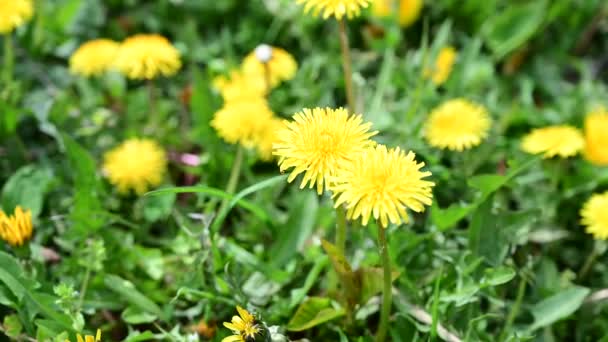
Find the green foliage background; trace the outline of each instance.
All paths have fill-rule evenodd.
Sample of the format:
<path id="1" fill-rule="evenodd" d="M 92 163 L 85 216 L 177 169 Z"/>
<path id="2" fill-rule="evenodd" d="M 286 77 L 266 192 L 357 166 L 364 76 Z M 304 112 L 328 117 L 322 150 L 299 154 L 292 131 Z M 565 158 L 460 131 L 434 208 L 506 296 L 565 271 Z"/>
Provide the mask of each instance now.
<path id="1" fill-rule="evenodd" d="M 286 118 L 305 107 L 345 105 L 337 24 L 302 14 L 301 7 L 289 0 L 152 0 L 37 0 L 35 19 L 13 34 L 18 56 L 13 81 L 0 88 L 0 204 L 6 212 L 18 204 L 33 209 L 35 235 L 28 247 L 0 251 L 0 309 L 5 334 L 15 340 L 63 341 L 68 334 L 101 328 L 107 341 L 196 341 L 192 328 L 202 320 L 218 330 L 212 340 L 219 341 L 230 332 L 220 325 L 235 314 L 235 304 L 252 308 L 267 325 L 275 325 L 292 340 L 307 338 L 312 341 L 371 341 L 378 319 L 376 229 L 351 225 L 347 255 L 352 271 L 332 268 L 342 256 L 326 253 L 319 242 L 333 236 L 334 218 L 330 198 L 287 184 L 274 163 L 265 163 L 248 153 L 237 197 L 228 213 L 205 212 L 207 204 L 223 194 L 235 148 L 222 142 L 208 124 L 222 101 L 210 86 L 211 79 L 236 67 L 244 56 L 262 42 L 282 47 L 294 55 L 300 66 L 296 77 L 271 93 L 272 110 Z M 608 317 L 603 289 L 608 283 L 605 244 L 593 240 L 578 223 L 580 206 L 590 195 L 608 189 L 608 171 L 578 157 L 565 160 L 539 160 L 519 151 L 519 138 L 534 127 L 565 123 L 581 127 L 586 113 L 596 105 L 607 105 L 608 6 L 601 0 L 444 0 L 427 1 L 421 17 L 411 28 L 401 29 L 391 19 L 381 20 L 366 14 L 349 23 L 359 111 L 380 131 L 379 142 L 414 150 L 433 173 L 435 204 L 406 227 L 389 227 L 390 256 L 396 268 L 395 297 L 390 335 L 393 341 L 459 340 L 474 341 L 608 341 Z M 176 77 L 155 81 L 157 101 L 151 109 L 147 86 L 113 74 L 91 80 L 70 75 L 66 63 L 73 50 L 86 40 L 103 37 L 119 40 L 142 31 L 165 34 L 182 53 L 184 67 Z M 121 196 L 101 177 L 100 162 L 104 152 L 132 135 L 154 137 L 169 151 L 200 154 L 202 166 L 189 168 L 173 161 L 163 187 L 184 186 L 186 177 L 195 177 L 196 193 L 166 191 L 151 197 Z M 478 148 L 459 154 L 432 150 L 421 137 L 421 127 L 431 108 L 453 97 L 465 97 L 487 106 L 495 122 L 488 140 Z M 453 72 L 445 86 L 436 88 L 421 76 L 425 65 L 448 43 L 460 52 Z M 354 317 L 346 315 L 338 286 L 347 274 L 360 290 Z M 595 259 L 588 272 L 581 272 L 590 254 Z M 89 278 L 85 295 L 79 286 Z"/>

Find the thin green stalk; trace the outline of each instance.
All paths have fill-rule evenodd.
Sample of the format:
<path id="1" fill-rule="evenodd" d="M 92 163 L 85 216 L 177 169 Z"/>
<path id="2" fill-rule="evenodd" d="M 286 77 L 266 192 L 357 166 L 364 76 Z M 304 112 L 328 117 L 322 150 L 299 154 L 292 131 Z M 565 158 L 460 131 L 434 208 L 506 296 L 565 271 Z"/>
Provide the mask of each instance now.
<path id="1" fill-rule="evenodd" d="M 14 48 L 11 34 L 5 34 L 4 37 L 4 57 L 3 78 L 5 82 L 5 87 L 8 87 L 10 83 L 12 83 L 13 72 L 14 64 Z"/>
<path id="2" fill-rule="evenodd" d="M 243 160 L 243 156 L 244 154 L 242 145 L 238 145 L 233 164 L 230 173 L 229 179 L 226 187 L 225 192 L 229 194 L 234 194 L 237 187 L 240 174 L 241 167 Z M 222 213 L 226 208 L 230 200 L 226 198 L 222 200 L 218 213 Z"/>
<path id="3" fill-rule="evenodd" d="M 80 293 L 78 302 L 77 309 L 79 312 L 82 307 L 91 275 L 91 267 L 87 266 L 85 274 L 83 281 L 81 285 Z"/>
<path id="4" fill-rule="evenodd" d="M 335 242 L 336 246 L 341 254 L 345 256 L 346 242 L 346 234 L 347 230 L 346 219 L 346 214 L 344 209 L 341 205 L 335 209 L 336 213 L 336 231 Z"/>
<path id="5" fill-rule="evenodd" d="M 504 327 L 502 332 L 498 340 L 503 342 L 507 337 L 509 331 L 515 319 L 519 313 L 520 308 L 522 303 L 525 292 L 526 286 L 526 281 L 524 277 L 520 275 L 520 282 L 519 284 L 515 302 L 511 308 Z"/>
<path id="6" fill-rule="evenodd" d="M 392 279 L 391 268 L 386 237 L 386 229 L 378 225 L 378 241 L 383 269 L 383 298 L 380 321 L 378 331 L 376 337 L 376 342 L 381 342 L 385 341 L 388 329 L 389 318 L 392 304 Z"/>
<path id="7" fill-rule="evenodd" d="M 345 84 L 347 101 L 349 111 L 352 115 L 356 110 L 355 103 L 355 98 L 353 86 L 352 73 L 352 69 L 350 51 L 346 25 L 345 20 L 341 19 L 342 20 L 338 20 L 339 24 L 340 32 L 340 41 L 342 57 L 342 63 L 344 75 Z"/>
<path id="8" fill-rule="evenodd" d="M 597 250 L 595 243 L 591 251 L 587 257 L 583 265 L 583 266 L 579 272 L 578 277 L 579 281 L 584 279 L 587 275 L 591 269 L 596 260 L 599 255 L 597 252 Z"/>

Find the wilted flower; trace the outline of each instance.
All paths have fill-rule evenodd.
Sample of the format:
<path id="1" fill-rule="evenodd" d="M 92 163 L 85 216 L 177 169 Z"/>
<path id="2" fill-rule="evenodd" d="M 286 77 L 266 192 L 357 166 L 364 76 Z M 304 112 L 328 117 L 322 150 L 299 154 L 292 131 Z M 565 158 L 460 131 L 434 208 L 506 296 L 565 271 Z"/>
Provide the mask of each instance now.
<path id="1" fill-rule="evenodd" d="M 345 16 L 350 19 L 359 15 L 362 8 L 367 8 L 372 2 L 372 0 L 295 0 L 299 4 L 304 4 L 304 12 L 313 12 L 314 16 L 322 12 L 322 17 L 326 19 L 333 15 L 337 20 L 341 20 Z"/>
<path id="2" fill-rule="evenodd" d="M 31 0 L 2 0 L 0 3 L 0 34 L 5 34 L 10 32 L 30 20 L 33 15 L 34 11 L 33 5 Z"/>
<path id="3" fill-rule="evenodd" d="M 275 86 L 281 82 L 292 79 L 294 77 L 297 70 L 297 64 L 294 58 L 286 51 L 280 48 L 268 46 L 264 44 L 259 46 L 244 59 L 242 69 L 245 74 L 250 74 L 257 75 L 263 79 L 266 77 L 266 68 L 268 69 L 270 86 Z"/>
<path id="4" fill-rule="evenodd" d="M 372 215 L 385 228 L 389 222 L 400 225 L 402 221 L 409 222 L 409 218 L 406 210 L 408 208 L 416 212 L 424 211 L 424 206 L 432 203 L 432 188 L 435 183 L 422 179 L 431 175 L 428 171 L 420 171 L 425 164 L 416 162 L 414 152 L 406 153 L 398 148 L 389 150 L 383 145 L 377 145 L 358 154 L 351 163 L 336 176 L 334 185 L 330 185 L 330 190 L 334 193 L 335 207 L 345 204 L 348 218 L 355 220 L 361 217 L 362 224 L 366 225 Z"/>
<path id="5" fill-rule="evenodd" d="M 256 320 L 254 316 L 246 310 L 239 306 L 237 306 L 237 310 L 240 316 L 233 316 L 230 322 L 224 322 L 223 325 L 232 331 L 233 335 L 224 338 L 221 342 L 247 342 L 254 341 L 256 336 L 261 330 L 260 326 L 256 322 Z"/>
<path id="6" fill-rule="evenodd" d="M 292 182 L 299 174 L 304 173 L 300 188 L 304 188 L 308 183 L 311 188 L 316 184 L 318 195 L 327 187 L 328 178 L 333 176 L 355 158 L 355 156 L 366 148 L 376 144 L 369 139 L 378 132 L 370 132 L 371 123 L 363 123 L 361 115 L 348 115 L 346 109 L 316 108 L 314 109 L 305 109 L 301 112 L 295 114 L 292 121 L 287 123 L 278 133 L 278 142 L 274 144 L 274 155 L 279 156 L 279 164 L 281 172 L 292 169 L 287 182 Z"/>
<path id="7" fill-rule="evenodd" d="M 578 154 L 585 146 L 585 141 L 582 134 L 577 128 L 566 125 L 558 125 L 535 129 L 530 133 L 523 137 L 521 146 L 522 150 L 528 153 L 535 154 L 543 153 L 545 158 L 550 158 L 555 156 L 568 157 Z"/>
<path id="8" fill-rule="evenodd" d="M 429 144 L 437 148 L 461 151 L 471 148 L 480 144 L 483 139 L 487 137 L 491 124 L 491 120 L 486 109 L 482 106 L 469 101 L 465 99 L 453 99 L 442 104 L 432 111 L 425 125 L 424 135 Z"/>
<path id="9" fill-rule="evenodd" d="M 21 246 L 28 240 L 31 238 L 33 229 L 31 211 L 29 210 L 24 211 L 19 205 L 14 210 L 14 214 L 9 216 L 4 211 L 0 210 L 0 238 L 12 246 Z"/>
<path id="10" fill-rule="evenodd" d="M 600 165 L 608 165 L 608 111 L 605 107 L 600 107 L 587 115 L 585 122 L 584 134 L 586 143 L 584 153 L 586 159 L 595 164 Z"/>
<path id="11" fill-rule="evenodd" d="M 113 67 L 119 46 L 119 43 L 108 39 L 95 39 L 87 42 L 81 45 L 71 56 L 69 62 L 71 72 L 75 74 L 79 74 L 83 76 L 93 76 L 102 74 L 109 70 Z"/>
<path id="12" fill-rule="evenodd" d="M 165 152 L 155 141 L 148 139 L 143 139 L 133 138 L 124 142 L 104 155 L 103 169 L 110 182 L 114 185 L 118 187 L 119 192 L 125 193 L 132 189 L 138 194 L 142 194 L 146 192 L 148 188 L 158 186 L 161 182 L 167 166 L 167 160 Z"/>
<path id="13" fill-rule="evenodd" d="M 153 79 L 159 76 L 173 76 L 181 67 L 180 55 L 178 51 L 165 37 L 155 34 L 139 34 L 128 38 L 120 45 L 115 63 L 116 68 L 131 79 Z"/>
<path id="14" fill-rule="evenodd" d="M 581 211 L 582 223 L 586 228 L 586 232 L 593 235 L 595 239 L 604 240 L 608 239 L 608 192 L 604 192 L 603 194 L 594 194 L 584 205 Z"/>

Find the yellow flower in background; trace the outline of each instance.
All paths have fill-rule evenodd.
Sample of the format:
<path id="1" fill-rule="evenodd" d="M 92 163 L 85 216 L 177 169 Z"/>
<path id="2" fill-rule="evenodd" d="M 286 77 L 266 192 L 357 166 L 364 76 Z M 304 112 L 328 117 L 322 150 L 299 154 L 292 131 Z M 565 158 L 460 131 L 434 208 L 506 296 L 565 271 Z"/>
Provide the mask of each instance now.
<path id="1" fill-rule="evenodd" d="M 146 139 L 134 138 L 127 140 L 117 147 L 111 150 L 104 155 L 103 169 L 110 182 L 118 188 L 119 192 L 125 193 L 132 189 L 138 194 L 143 194 L 151 187 L 158 186 L 161 182 L 167 166 L 167 159 L 164 150 L 154 140 Z"/>
<path id="2" fill-rule="evenodd" d="M 98 329 L 95 336 L 91 335 L 85 335 L 84 337 L 79 334 L 77 336 L 77 342 L 100 342 L 101 340 L 101 330 Z M 64 341 L 66 342 L 70 342 L 69 338 Z"/>
<path id="3" fill-rule="evenodd" d="M 24 211 L 20 206 L 16 206 L 13 215 L 8 216 L 4 211 L 0 210 L 0 238 L 9 244 L 14 247 L 23 245 L 28 240 L 31 238 L 33 229 L 31 211 L 29 210 Z"/>
<path id="4" fill-rule="evenodd" d="M 457 57 L 457 52 L 454 47 L 450 46 L 442 48 L 439 52 L 433 67 L 432 69 L 426 69 L 424 72 L 425 77 L 430 78 L 432 82 L 436 85 L 441 85 L 446 82 L 452 72 L 453 66 Z"/>
<path id="5" fill-rule="evenodd" d="M 258 152 L 262 160 L 268 161 L 273 159 L 273 146 L 278 140 L 278 134 L 281 129 L 286 126 L 286 121 L 277 117 L 273 117 L 270 121 L 269 119 L 266 124 L 261 131 L 256 143 Z"/>
<path id="6" fill-rule="evenodd" d="M 0 0 L 0 34 L 4 34 L 9 33 L 32 18 L 34 11 L 33 5 L 31 0 Z"/>
<path id="7" fill-rule="evenodd" d="M 257 323 L 256 325 L 256 320 L 254 316 L 246 310 L 239 306 L 237 306 L 237 310 L 240 316 L 233 316 L 230 322 L 224 322 L 223 325 L 232 331 L 233 335 L 223 338 L 221 342 L 245 342 L 254 341 L 257 333 L 258 334 L 261 330 Z"/>
<path id="8" fill-rule="evenodd" d="M 586 143 L 584 153 L 586 159 L 597 165 L 608 165 L 608 111 L 605 107 L 600 107 L 587 115 L 585 122 L 584 134 Z"/>
<path id="9" fill-rule="evenodd" d="M 296 0 L 296 3 L 300 4 L 304 4 L 304 9 L 305 13 L 312 12 L 315 16 L 321 13 L 324 20 L 333 15 L 337 20 L 341 20 L 345 16 L 349 19 L 360 15 L 361 9 L 366 8 L 371 4 L 373 0 Z"/>
<path id="10" fill-rule="evenodd" d="M 583 150 L 585 146 L 585 141 L 583 135 L 577 128 L 566 125 L 559 125 L 536 129 L 523 137 L 521 147 L 523 151 L 532 154 L 538 154 L 543 153 L 545 158 L 550 158 L 555 156 L 566 157 L 574 156 Z"/>
<path id="11" fill-rule="evenodd" d="M 120 45 L 115 41 L 107 39 L 95 39 L 87 42 L 81 45 L 72 55 L 69 60 L 70 70 L 72 73 L 84 76 L 94 76 L 102 74 L 113 68 L 118 49 Z"/>
<path id="12" fill-rule="evenodd" d="M 251 99 L 257 99 L 265 97 L 267 90 L 265 80 L 262 75 L 249 73 L 245 73 L 239 70 L 230 71 L 229 77 L 221 76 L 215 77 L 213 81 L 213 87 L 219 91 L 225 103 L 237 101 L 241 101 Z"/>
<path id="13" fill-rule="evenodd" d="M 399 24 L 403 27 L 411 26 L 419 17 L 424 4 L 423 0 L 375 0 L 373 4 L 372 11 L 373 15 L 380 17 L 389 17 L 393 11 L 398 13 Z M 399 5 L 397 9 L 395 5 Z"/>
<path id="14" fill-rule="evenodd" d="M 215 113 L 210 125 L 215 129 L 220 137 L 227 142 L 233 144 L 240 144 L 245 147 L 250 148 L 255 147 L 260 135 L 263 131 L 267 124 L 274 116 L 267 102 L 264 98 L 259 98 L 242 101 L 227 102 L 219 111 Z"/>
<path id="15" fill-rule="evenodd" d="M 338 171 L 352 161 L 358 153 L 375 144 L 370 138 L 378 132 L 370 132 L 371 123 L 363 123 L 361 115 L 349 115 L 346 109 L 317 108 L 313 109 L 305 109 L 301 112 L 295 114 L 292 121 L 286 123 L 285 127 L 278 132 L 278 142 L 274 144 L 274 155 L 279 157 L 280 172 L 292 169 L 287 182 L 291 182 L 300 174 L 304 173 L 300 188 L 304 188 L 308 183 L 310 188 L 316 185 L 318 194 L 322 194 L 323 190 L 327 188 L 329 178 L 335 176 Z"/>
<path id="16" fill-rule="evenodd" d="M 482 106 L 467 100 L 459 98 L 445 102 L 433 110 L 427 120 L 425 125 L 424 134 L 426 139 L 430 145 L 442 149 L 447 149 L 455 151 L 462 151 L 478 145 L 487 137 L 491 124 L 491 119 L 486 109 Z"/>
<path id="17" fill-rule="evenodd" d="M 340 172 L 335 178 L 335 184 L 329 187 L 334 193 L 335 207 L 345 204 L 348 218 L 354 220 L 360 217 L 365 227 L 372 216 L 384 227 L 388 226 L 389 221 L 394 224 L 399 224 L 410 221 L 406 210 L 408 208 L 416 212 L 424 212 L 425 206 L 432 204 L 432 188 L 435 183 L 422 179 L 431 175 L 429 171 L 420 171 L 425 164 L 416 162 L 414 152 L 406 153 L 398 148 L 389 150 L 385 145 L 378 145 L 358 154 L 351 163 Z"/>
<path id="18" fill-rule="evenodd" d="M 586 228 L 586 232 L 593 235 L 595 239 L 604 240 L 608 239 L 608 192 L 604 192 L 603 194 L 594 194 L 584 205 L 581 211 L 582 220 L 581 222 Z"/>
<path id="19" fill-rule="evenodd" d="M 256 48 L 253 52 L 246 56 L 243 62 L 242 69 L 245 74 L 259 75 L 264 81 L 266 76 L 266 68 L 268 68 L 270 86 L 274 87 L 283 81 L 289 80 L 293 78 L 297 70 L 297 64 L 294 58 L 288 52 L 283 49 L 262 44 Z"/>
<path id="20" fill-rule="evenodd" d="M 180 55 L 178 51 L 165 37 L 155 34 L 140 34 L 127 38 L 120 46 L 115 63 L 116 68 L 128 77 L 132 79 L 153 79 L 159 76 L 173 76 L 181 67 Z"/>

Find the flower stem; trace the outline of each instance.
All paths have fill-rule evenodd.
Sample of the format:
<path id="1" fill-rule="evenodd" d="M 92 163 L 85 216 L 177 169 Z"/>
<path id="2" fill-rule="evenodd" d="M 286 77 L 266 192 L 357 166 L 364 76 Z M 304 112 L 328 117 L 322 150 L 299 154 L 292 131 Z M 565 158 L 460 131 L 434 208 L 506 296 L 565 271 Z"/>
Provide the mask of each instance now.
<path id="1" fill-rule="evenodd" d="M 11 34 L 5 34 L 4 37 L 4 57 L 3 78 L 5 82 L 5 88 L 12 82 L 13 71 L 14 65 L 14 48 Z"/>
<path id="2" fill-rule="evenodd" d="M 352 115 L 356 110 L 355 105 L 355 98 L 353 86 L 351 61 L 350 50 L 347 32 L 346 24 L 344 19 L 338 20 L 339 24 L 340 32 L 340 41 L 342 57 L 342 63 L 344 75 L 345 84 L 347 101 L 349 111 Z"/>
<path id="3" fill-rule="evenodd" d="M 336 231 L 335 242 L 336 246 L 341 254 L 345 256 L 346 242 L 346 234 L 347 230 L 346 219 L 346 214 L 344 209 L 341 205 L 335 209 L 336 211 Z"/>
<path id="4" fill-rule="evenodd" d="M 381 342 L 385 341 L 388 329 L 389 318 L 392 304 L 392 279 L 391 268 L 388 249 L 386 235 L 386 228 L 379 226 L 378 229 L 378 242 L 380 250 L 380 254 L 382 261 L 384 282 L 383 283 L 383 298 L 380 321 L 378 331 L 376 337 L 376 342 Z"/>
<path id="5" fill-rule="evenodd" d="M 91 272 L 91 267 L 87 266 L 85 274 L 83 281 L 81 285 L 80 293 L 77 309 L 79 312 L 82 307 L 86 293 L 88 285 L 90 280 Z"/>
<path id="6" fill-rule="evenodd" d="M 510 311 L 506 321 L 505 325 L 501 334 L 498 341 L 504 341 L 508 335 L 510 329 L 513 323 L 519 312 L 520 307 L 525 293 L 526 285 L 526 281 L 524 277 L 520 275 L 520 281 L 515 301 Z"/>
<path id="7" fill-rule="evenodd" d="M 230 173 L 229 179 L 226 187 L 225 192 L 229 194 L 233 194 L 237 187 L 240 174 L 241 167 L 243 159 L 243 148 L 239 143 Z M 222 200 L 218 213 L 222 213 L 226 208 L 230 200 L 226 198 Z"/>
<path id="8" fill-rule="evenodd" d="M 591 269 L 596 260 L 599 255 L 597 252 L 597 250 L 595 243 L 591 251 L 587 257 L 577 277 L 579 281 L 582 281 L 587 275 Z"/>

